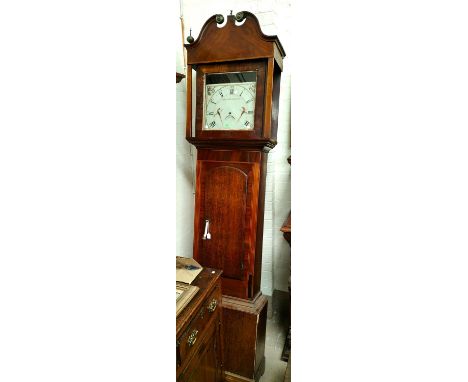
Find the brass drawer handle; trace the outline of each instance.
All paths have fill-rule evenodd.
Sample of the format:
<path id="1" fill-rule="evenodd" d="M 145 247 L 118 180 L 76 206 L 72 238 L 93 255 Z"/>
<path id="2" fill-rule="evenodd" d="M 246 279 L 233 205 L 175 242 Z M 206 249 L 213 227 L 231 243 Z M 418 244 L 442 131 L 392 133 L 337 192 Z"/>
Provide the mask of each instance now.
<path id="1" fill-rule="evenodd" d="M 213 299 L 208 306 L 207 309 L 210 313 L 214 312 L 217 306 L 217 300 L 215 299 Z"/>
<path id="2" fill-rule="evenodd" d="M 189 347 L 193 346 L 195 343 L 197 339 L 198 330 L 194 329 L 188 338 L 187 342 Z"/>

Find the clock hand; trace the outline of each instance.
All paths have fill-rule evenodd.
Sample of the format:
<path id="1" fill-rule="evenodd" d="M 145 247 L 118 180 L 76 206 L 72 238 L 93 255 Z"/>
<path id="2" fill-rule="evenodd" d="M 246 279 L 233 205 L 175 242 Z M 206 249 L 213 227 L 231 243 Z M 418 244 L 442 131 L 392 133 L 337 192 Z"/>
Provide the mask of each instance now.
<path id="1" fill-rule="evenodd" d="M 216 113 L 219 117 L 222 125 L 223 128 L 224 126 L 223 122 L 220 112 L 221 108 L 218 108 Z"/>
<path id="2" fill-rule="evenodd" d="M 246 108 L 244 107 L 242 107 L 242 112 L 237 120 L 237 123 L 239 121 L 242 116 L 246 111 Z"/>

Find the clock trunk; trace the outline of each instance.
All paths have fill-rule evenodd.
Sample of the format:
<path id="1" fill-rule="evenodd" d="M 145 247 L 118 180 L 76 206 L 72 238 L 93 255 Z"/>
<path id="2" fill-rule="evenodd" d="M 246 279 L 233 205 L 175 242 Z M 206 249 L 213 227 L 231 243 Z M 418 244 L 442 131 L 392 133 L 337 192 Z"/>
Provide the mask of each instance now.
<path id="1" fill-rule="evenodd" d="M 214 150 L 200 149 L 198 153 L 197 162 L 194 239 L 194 258 L 203 265 L 214 268 L 223 269 L 222 286 L 223 294 L 240 298 L 252 299 L 259 291 L 261 266 L 261 236 L 257 233 L 263 230 L 263 218 L 264 192 L 259 192 L 265 188 L 267 154 L 258 151 L 240 150 Z"/>

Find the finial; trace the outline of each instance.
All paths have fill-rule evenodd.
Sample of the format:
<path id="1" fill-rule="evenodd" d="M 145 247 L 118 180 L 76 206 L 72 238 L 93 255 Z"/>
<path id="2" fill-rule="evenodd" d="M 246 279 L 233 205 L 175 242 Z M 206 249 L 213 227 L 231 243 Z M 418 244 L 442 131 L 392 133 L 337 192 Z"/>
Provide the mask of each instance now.
<path id="1" fill-rule="evenodd" d="M 236 21 L 240 22 L 245 18 L 244 13 L 245 12 L 240 12 L 236 13 L 235 17 Z"/>
<path id="2" fill-rule="evenodd" d="M 230 14 L 232 17 L 233 11 L 233 10 L 230 10 Z"/>
<path id="3" fill-rule="evenodd" d="M 190 33 L 188 37 L 187 38 L 187 42 L 191 44 L 192 43 L 194 42 L 194 39 L 191 34 L 192 30 L 190 27 Z"/>

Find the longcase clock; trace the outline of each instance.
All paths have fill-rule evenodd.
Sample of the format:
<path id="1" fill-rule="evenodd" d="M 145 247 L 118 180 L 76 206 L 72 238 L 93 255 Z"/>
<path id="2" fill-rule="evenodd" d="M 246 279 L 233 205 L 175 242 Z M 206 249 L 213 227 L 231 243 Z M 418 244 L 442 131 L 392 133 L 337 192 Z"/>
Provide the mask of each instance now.
<path id="1" fill-rule="evenodd" d="M 197 147 L 197 157 L 193 256 L 203 266 L 222 269 L 222 278 L 224 337 L 224 366 L 227 381 L 257 381 L 263 373 L 265 365 L 264 355 L 267 300 L 260 292 L 265 191 L 268 152 L 276 145 L 280 80 L 285 53 L 277 36 L 267 36 L 262 32 L 258 21 L 254 14 L 246 11 L 227 16 L 226 23 L 223 15 L 214 15 L 206 21 L 196 41 L 190 35 L 187 43 L 187 114 L 186 139 Z"/>

